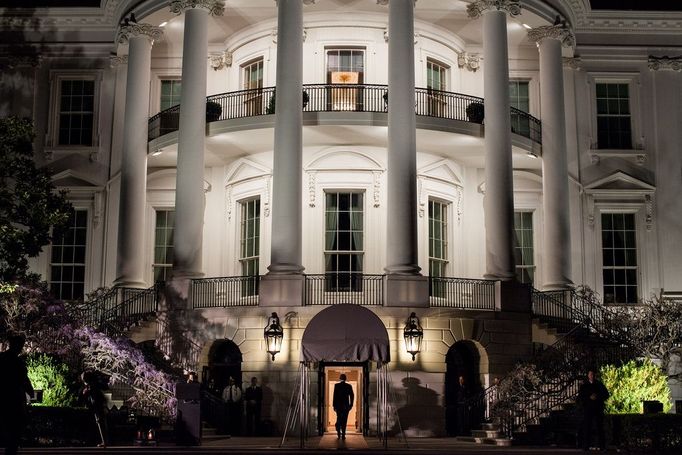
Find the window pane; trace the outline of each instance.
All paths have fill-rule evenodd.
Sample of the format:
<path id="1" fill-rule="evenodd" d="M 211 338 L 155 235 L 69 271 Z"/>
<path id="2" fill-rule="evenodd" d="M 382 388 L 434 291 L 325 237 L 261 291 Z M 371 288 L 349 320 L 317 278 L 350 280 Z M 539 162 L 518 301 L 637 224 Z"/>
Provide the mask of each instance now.
<path id="1" fill-rule="evenodd" d="M 87 210 L 74 210 L 70 215 L 65 228 L 58 232 L 53 233 L 50 257 L 50 278 L 49 282 L 51 291 L 55 297 L 67 300 L 83 298 L 85 271 L 87 228 Z"/>
<path id="2" fill-rule="evenodd" d="M 615 303 L 620 304 L 637 303 L 637 281 L 638 273 L 636 256 L 637 252 L 636 247 L 635 215 L 630 213 L 605 213 L 601 215 L 602 227 L 602 263 L 604 291 L 604 298 L 606 303 Z"/>

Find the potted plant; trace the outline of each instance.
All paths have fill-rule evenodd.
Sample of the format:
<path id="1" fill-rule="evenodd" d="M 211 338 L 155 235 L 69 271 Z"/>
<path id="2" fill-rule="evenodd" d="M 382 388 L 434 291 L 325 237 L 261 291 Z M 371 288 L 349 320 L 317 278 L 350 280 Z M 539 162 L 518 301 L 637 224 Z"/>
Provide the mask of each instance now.
<path id="1" fill-rule="evenodd" d="M 388 106 L 388 91 L 387 91 L 383 94 L 382 98 L 383 98 L 385 108 L 389 107 Z"/>
<path id="2" fill-rule="evenodd" d="M 470 122 L 477 123 L 481 124 L 484 119 L 484 104 L 480 102 L 472 102 L 467 106 L 466 111 L 467 117 Z"/>
<path id="3" fill-rule="evenodd" d="M 272 97 L 270 99 L 266 108 L 266 114 L 274 114 L 276 105 L 276 95 L 273 91 Z M 309 95 L 306 90 L 302 90 L 302 106 L 304 110 L 309 102 Z"/>
<path id="4" fill-rule="evenodd" d="M 208 101 L 206 104 L 206 122 L 213 122 L 219 120 L 222 112 L 222 108 L 220 104 L 214 101 Z"/>

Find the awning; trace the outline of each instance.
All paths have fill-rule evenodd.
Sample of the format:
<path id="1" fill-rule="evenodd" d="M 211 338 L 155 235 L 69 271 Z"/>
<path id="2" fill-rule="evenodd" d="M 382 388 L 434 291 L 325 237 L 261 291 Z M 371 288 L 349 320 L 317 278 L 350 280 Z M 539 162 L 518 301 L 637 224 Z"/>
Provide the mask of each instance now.
<path id="1" fill-rule="evenodd" d="M 355 362 L 373 361 L 385 363 L 390 361 L 390 354 L 387 330 L 379 318 L 373 312 L 362 306 L 347 304 L 341 304 L 329 307 L 321 311 L 310 321 L 303 334 L 301 350 L 301 361 L 322 361 Z"/>

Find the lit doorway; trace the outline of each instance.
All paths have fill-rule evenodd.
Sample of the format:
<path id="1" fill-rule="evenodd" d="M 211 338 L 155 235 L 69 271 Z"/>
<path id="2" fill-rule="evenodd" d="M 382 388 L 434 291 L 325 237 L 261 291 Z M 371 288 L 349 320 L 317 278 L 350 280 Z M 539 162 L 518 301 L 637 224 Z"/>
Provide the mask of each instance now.
<path id="1" fill-rule="evenodd" d="M 366 434 L 368 414 L 368 404 L 367 395 L 369 383 L 368 368 L 367 363 L 330 363 L 320 362 L 320 385 L 318 409 L 318 426 L 320 434 L 329 433 L 335 433 L 336 414 L 333 409 L 333 396 L 335 384 L 339 382 L 341 373 L 347 376 L 346 382 L 352 387 L 354 394 L 354 404 L 348 415 L 347 428 L 347 434 Z"/>

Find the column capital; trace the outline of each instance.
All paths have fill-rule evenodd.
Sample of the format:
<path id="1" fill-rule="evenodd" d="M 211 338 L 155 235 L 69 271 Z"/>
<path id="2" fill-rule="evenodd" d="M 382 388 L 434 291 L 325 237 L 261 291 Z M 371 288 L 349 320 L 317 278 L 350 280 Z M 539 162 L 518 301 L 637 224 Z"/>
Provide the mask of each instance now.
<path id="1" fill-rule="evenodd" d="M 223 0 L 172 0 L 169 5 L 171 13 L 181 13 L 189 9 L 202 8 L 208 11 L 210 15 L 217 16 L 222 16 L 224 13 L 225 5 Z"/>
<path id="2" fill-rule="evenodd" d="M 682 56 L 672 57 L 664 56 L 658 57 L 649 55 L 648 60 L 648 68 L 653 71 L 661 70 L 665 70 L 682 71 Z"/>
<path id="3" fill-rule="evenodd" d="M 573 47 L 575 44 L 575 36 L 571 30 L 571 29 L 561 24 L 558 25 L 542 26 L 534 28 L 528 31 L 528 35 L 529 39 L 535 42 L 539 45 L 542 40 L 547 39 L 551 39 L 558 40 L 564 47 Z"/>
<path id="4" fill-rule="evenodd" d="M 129 64 L 128 63 L 128 55 L 113 55 L 111 56 L 110 57 L 110 66 L 111 68 L 115 68 L 121 65 Z"/>
<path id="5" fill-rule="evenodd" d="M 125 44 L 132 38 L 140 36 L 147 37 L 152 43 L 155 41 L 161 41 L 163 38 L 163 29 L 146 23 L 136 23 L 130 22 L 126 25 L 122 25 L 119 29 L 116 38 L 116 42 L 120 44 Z"/>
<path id="6" fill-rule="evenodd" d="M 303 5 L 312 5 L 316 3 L 316 0 L 302 0 Z M 274 0 L 276 4 L 276 6 L 279 6 L 279 0 Z"/>
<path id="7" fill-rule="evenodd" d="M 485 11 L 492 10 L 504 11 L 508 13 L 512 16 L 516 16 L 522 13 L 519 0 L 478 0 L 467 5 L 467 13 L 470 18 L 475 19 L 482 16 Z"/>

